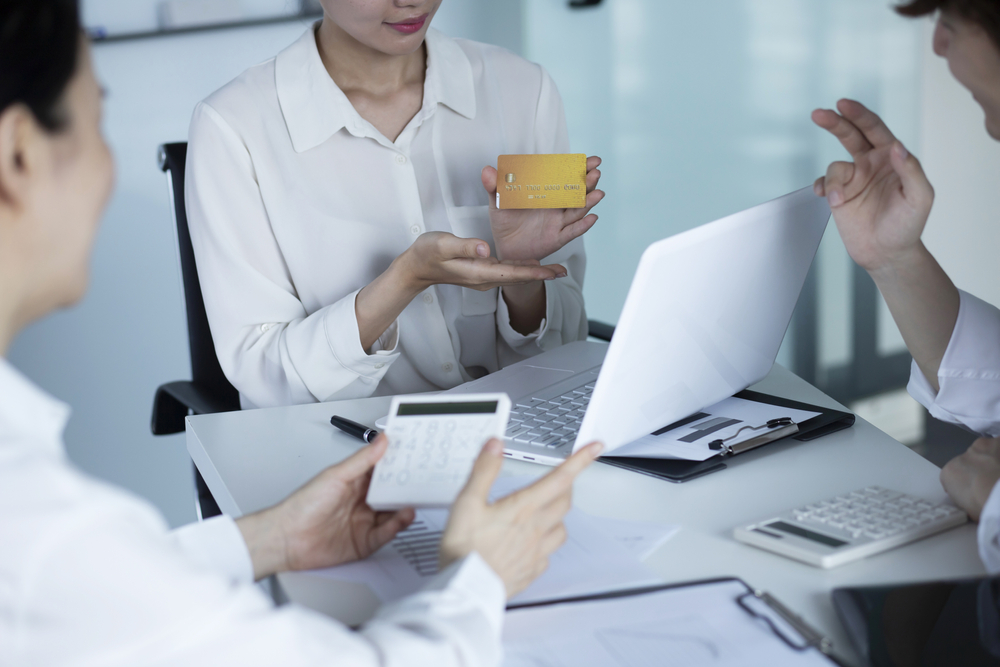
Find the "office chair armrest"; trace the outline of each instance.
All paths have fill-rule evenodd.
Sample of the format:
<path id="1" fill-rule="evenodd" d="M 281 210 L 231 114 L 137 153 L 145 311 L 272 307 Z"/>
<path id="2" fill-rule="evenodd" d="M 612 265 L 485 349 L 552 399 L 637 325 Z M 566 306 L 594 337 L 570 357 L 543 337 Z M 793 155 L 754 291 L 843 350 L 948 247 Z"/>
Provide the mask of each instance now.
<path id="1" fill-rule="evenodd" d="M 589 332 L 589 336 L 601 340 L 610 342 L 615 330 L 615 326 L 595 320 L 588 320 Z"/>
<path id="2" fill-rule="evenodd" d="M 166 435 L 183 432 L 185 428 L 185 418 L 190 414 L 208 414 L 238 410 L 239 404 L 233 405 L 228 401 L 221 400 L 203 387 L 191 381 L 178 381 L 161 385 L 157 390 L 154 400 L 151 425 L 153 435 Z"/>

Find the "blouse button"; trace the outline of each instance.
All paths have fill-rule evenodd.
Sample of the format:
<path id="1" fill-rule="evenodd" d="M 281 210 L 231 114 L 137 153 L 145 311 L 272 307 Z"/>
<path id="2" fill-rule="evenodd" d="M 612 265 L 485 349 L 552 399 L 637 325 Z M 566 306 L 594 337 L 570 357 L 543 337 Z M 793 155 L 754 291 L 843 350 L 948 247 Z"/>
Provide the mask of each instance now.
<path id="1" fill-rule="evenodd" d="M 383 363 L 376 363 L 374 366 L 375 369 L 381 369 L 385 367 L 385 364 Z"/>
<path id="2" fill-rule="evenodd" d="M 419 235 L 421 233 L 421 229 L 419 225 L 412 225 L 410 229 L 411 233 L 415 235 Z"/>
<path id="3" fill-rule="evenodd" d="M 260 326 L 260 329 L 261 333 L 266 333 L 271 329 L 273 325 L 269 323 L 265 323 Z"/>
<path id="4" fill-rule="evenodd" d="M 422 298 L 425 303 L 429 304 L 433 303 L 434 299 L 432 295 L 428 293 L 425 293 Z"/>
<path id="5" fill-rule="evenodd" d="M 447 363 L 443 364 L 442 369 L 445 373 L 451 373 L 454 368 L 453 364 L 451 363 Z"/>
<path id="6" fill-rule="evenodd" d="M 397 154 L 395 158 L 395 160 L 398 164 L 403 165 L 407 162 L 407 158 L 403 155 L 399 154 Z"/>

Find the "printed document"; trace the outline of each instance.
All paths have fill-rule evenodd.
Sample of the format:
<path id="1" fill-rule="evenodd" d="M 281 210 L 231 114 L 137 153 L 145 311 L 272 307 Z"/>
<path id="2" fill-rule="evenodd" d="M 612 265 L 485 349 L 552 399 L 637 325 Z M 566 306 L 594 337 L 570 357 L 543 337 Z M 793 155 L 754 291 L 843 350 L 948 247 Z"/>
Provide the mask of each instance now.
<path id="1" fill-rule="evenodd" d="M 754 401 L 730 397 L 690 417 L 614 450 L 612 457 L 627 457 L 675 459 L 703 461 L 719 454 L 721 450 L 713 450 L 709 444 L 716 440 L 724 440 L 727 445 L 731 446 L 758 436 L 765 432 L 767 422 L 774 419 L 789 418 L 799 425 L 821 413 L 793 409 Z"/>

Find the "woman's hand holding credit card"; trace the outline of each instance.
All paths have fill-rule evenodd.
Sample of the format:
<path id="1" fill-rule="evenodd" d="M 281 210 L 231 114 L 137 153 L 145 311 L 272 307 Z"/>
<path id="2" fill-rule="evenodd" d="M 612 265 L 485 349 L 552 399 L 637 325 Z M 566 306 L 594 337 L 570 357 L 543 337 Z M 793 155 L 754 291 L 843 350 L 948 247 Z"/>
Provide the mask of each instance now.
<path id="1" fill-rule="evenodd" d="M 498 168 L 487 167 L 482 170 L 482 182 L 488 194 L 491 224 L 498 259 L 507 262 L 541 261 L 588 231 L 597 222 L 597 216 L 589 212 L 606 196 L 604 192 L 596 189 L 601 176 L 599 157 L 587 157 L 583 154 L 556 154 L 552 155 L 503 155 L 498 157 Z"/>

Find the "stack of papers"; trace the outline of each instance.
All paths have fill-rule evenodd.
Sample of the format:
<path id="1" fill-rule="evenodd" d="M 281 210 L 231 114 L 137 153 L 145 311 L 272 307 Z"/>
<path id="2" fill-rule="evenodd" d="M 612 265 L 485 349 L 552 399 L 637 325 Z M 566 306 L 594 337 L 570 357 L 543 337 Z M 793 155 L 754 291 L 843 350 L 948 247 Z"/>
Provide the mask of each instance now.
<path id="1" fill-rule="evenodd" d="M 709 443 L 718 440 L 723 440 L 730 447 L 760 435 L 763 429 L 749 427 L 759 427 L 774 419 L 789 418 L 798 425 L 821 413 L 793 409 L 739 398 L 731 397 L 709 407 L 697 414 L 663 428 L 652 434 L 616 449 L 610 455 L 616 457 L 675 459 L 703 461 L 720 454 L 720 450 L 710 448 Z"/>
<path id="2" fill-rule="evenodd" d="M 533 602 L 659 584 L 662 580 L 641 562 L 677 532 L 679 527 L 595 517 L 575 508 L 566 516 L 567 542 L 550 558 L 549 569 L 524 591 L 512 599 L 512 603 Z M 321 575 L 329 578 L 366 584 L 381 601 L 388 602 L 416 592 L 437 573 L 438 548 L 448 517 L 448 510 L 420 510 L 412 524 L 389 544 L 365 560 L 319 571 Z M 505 477 L 498 480 L 491 494 L 494 498 L 503 497 L 534 480 L 526 477 Z"/>

